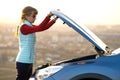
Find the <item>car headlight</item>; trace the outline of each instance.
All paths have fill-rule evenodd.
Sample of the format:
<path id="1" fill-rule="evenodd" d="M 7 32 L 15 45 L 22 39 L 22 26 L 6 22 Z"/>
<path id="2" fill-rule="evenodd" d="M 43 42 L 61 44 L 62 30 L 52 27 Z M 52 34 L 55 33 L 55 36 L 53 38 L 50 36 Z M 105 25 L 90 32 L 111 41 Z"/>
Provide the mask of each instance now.
<path id="1" fill-rule="evenodd" d="M 42 80 L 54 74 L 63 68 L 62 66 L 49 66 L 49 67 L 42 69 L 38 70 L 36 76 L 37 80 Z M 31 78 L 31 80 L 32 80 L 32 79 Z M 34 80 L 34 79 L 33 78 L 33 80 Z"/>
<path id="2" fill-rule="evenodd" d="M 34 79 L 36 78 L 32 77 L 28 80 L 36 80 Z"/>

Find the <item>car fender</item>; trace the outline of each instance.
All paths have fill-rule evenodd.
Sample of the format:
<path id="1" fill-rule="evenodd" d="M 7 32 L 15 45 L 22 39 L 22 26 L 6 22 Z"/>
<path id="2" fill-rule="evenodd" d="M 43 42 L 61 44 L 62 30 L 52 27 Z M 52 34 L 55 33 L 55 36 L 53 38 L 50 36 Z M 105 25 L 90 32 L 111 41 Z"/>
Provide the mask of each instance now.
<path id="1" fill-rule="evenodd" d="M 92 74 L 96 75 L 94 74 L 98 75 L 99 74 L 102 78 L 102 76 L 113 80 L 119 80 L 120 79 L 120 75 L 119 77 L 120 73 L 120 71 L 118 74 L 118 71 L 109 67 L 109 68 L 105 66 L 99 65 L 95 65 L 83 64 L 79 64 L 81 65 L 78 65 L 74 66 L 76 65 L 72 66 L 73 65 L 67 66 L 57 73 L 52 76 L 53 78 L 59 80 L 57 79 L 62 80 L 69 80 L 74 78 L 80 76 L 79 79 L 81 76 L 82 75 L 91 74 L 91 77 L 94 75 Z M 119 79 L 115 79 L 118 78 L 119 78 Z M 61 75 L 62 74 L 64 75 Z"/>
<path id="2" fill-rule="evenodd" d="M 87 79 L 86 80 L 90 79 L 103 80 L 112 80 L 112 79 L 106 76 L 100 74 L 94 73 L 85 73 L 87 74 L 83 74 L 76 76 L 70 80 L 82 80 L 85 79 L 83 80 Z"/>

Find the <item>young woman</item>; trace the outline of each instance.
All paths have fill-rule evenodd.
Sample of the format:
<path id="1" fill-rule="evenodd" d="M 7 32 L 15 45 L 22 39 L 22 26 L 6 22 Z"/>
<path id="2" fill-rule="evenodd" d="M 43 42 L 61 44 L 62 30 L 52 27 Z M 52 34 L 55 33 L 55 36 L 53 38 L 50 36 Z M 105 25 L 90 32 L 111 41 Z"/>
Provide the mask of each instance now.
<path id="1" fill-rule="evenodd" d="M 17 33 L 16 33 L 18 37 L 19 45 L 19 50 L 18 54 L 16 58 L 16 63 L 17 75 L 16 80 L 29 80 L 30 75 L 31 77 L 32 71 L 34 60 L 34 48 L 36 40 L 35 32 L 38 32 L 43 31 L 49 28 L 54 24 L 57 19 L 57 17 L 52 20 L 50 18 L 54 15 L 50 12 L 41 23 L 37 26 L 38 25 L 33 25 L 32 22 L 33 24 L 36 18 L 36 16 L 38 12 L 36 9 L 30 6 L 25 7 L 22 11 L 21 22 L 17 29 Z"/>

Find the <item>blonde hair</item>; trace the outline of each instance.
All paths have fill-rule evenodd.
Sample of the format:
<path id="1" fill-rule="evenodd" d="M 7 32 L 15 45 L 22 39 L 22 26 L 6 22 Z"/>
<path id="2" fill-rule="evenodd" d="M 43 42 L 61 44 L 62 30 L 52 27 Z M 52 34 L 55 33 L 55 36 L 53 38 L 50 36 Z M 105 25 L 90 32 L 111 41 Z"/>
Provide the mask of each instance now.
<path id="1" fill-rule="evenodd" d="M 20 24 L 26 19 L 25 16 L 30 16 L 33 11 L 36 16 L 38 13 L 37 9 L 34 8 L 30 6 L 28 6 L 26 7 L 22 10 L 21 21 L 20 19 Z M 19 26 L 16 27 L 15 37 L 18 37 L 18 30 Z"/>

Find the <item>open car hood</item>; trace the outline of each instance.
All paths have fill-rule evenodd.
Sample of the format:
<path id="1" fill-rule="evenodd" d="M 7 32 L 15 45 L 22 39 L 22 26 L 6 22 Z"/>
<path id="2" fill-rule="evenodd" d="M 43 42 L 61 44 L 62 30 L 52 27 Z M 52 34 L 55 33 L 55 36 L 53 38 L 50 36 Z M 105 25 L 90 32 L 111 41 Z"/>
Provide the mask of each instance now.
<path id="1" fill-rule="evenodd" d="M 96 48 L 99 55 L 103 55 L 104 53 L 108 53 L 109 51 L 109 49 L 105 43 L 100 39 L 92 32 L 86 27 L 82 25 L 79 24 L 79 25 L 70 18 L 64 14 L 62 12 L 53 10 L 54 11 L 51 11 L 53 14 L 59 18 L 70 27 L 71 27 L 76 31 L 79 33 L 90 42 L 95 46 L 95 50 Z"/>

